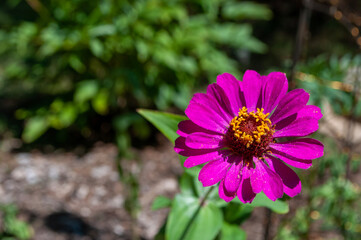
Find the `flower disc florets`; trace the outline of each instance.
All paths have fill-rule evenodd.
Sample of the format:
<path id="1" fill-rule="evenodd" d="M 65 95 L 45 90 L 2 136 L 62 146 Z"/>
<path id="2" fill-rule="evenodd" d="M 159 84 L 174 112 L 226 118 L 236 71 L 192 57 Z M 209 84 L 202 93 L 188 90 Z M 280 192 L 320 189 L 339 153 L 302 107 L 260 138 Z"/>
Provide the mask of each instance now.
<path id="1" fill-rule="evenodd" d="M 266 150 L 268 146 L 273 140 L 272 136 L 275 131 L 275 127 L 272 123 L 270 119 L 267 118 L 269 113 L 265 114 L 263 113 L 264 109 L 257 108 L 256 112 L 253 111 L 248 113 L 247 108 L 243 107 L 239 112 L 237 116 L 232 119 L 230 123 L 230 126 L 227 132 L 226 137 L 227 144 L 234 154 L 238 155 L 243 156 L 243 159 L 251 160 L 253 156 L 258 157 L 262 157 Z"/>
<path id="2" fill-rule="evenodd" d="M 318 129 L 318 122 L 322 117 L 321 109 L 313 105 L 307 105 L 309 94 L 302 89 L 295 89 L 288 92 L 288 82 L 285 73 L 275 72 L 262 76 L 253 70 L 249 70 L 244 73 L 242 81 L 227 73 L 217 76 L 217 83 L 210 84 L 207 89 L 207 93 L 196 93 L 193 97 L 185 112 L 189 119 L 179 123 L 178 136 L 175 142 L 175 151 L 181 155 L 187 157 L 184 163 L 185 168 L 197 166 L 202 166 L 197 179 L 206 187 L 219 183 L 218 190 L 219 196 L 227 202 L 231 201 L 236 195 L 242 203 L 251 203 L 258 193 L 262 192 L 270 199 L 274 201 L 286 194 L 292 198 L 301 192 L 302 185 L 298 176 L 289 166 L 304 169 L 311 167 L 314 159 L 321 157 L 324 153 L 324 148 L 322 143 L 315 139 L 307 137 Z"/>

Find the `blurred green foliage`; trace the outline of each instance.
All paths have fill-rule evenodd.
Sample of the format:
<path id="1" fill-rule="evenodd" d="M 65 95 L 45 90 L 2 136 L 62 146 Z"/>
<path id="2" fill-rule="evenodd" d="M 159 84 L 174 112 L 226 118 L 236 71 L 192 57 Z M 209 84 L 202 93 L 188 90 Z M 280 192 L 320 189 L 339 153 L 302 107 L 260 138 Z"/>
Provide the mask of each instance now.
<path id="1" fill-rule="evenodd" d="M 345 136 L 323 136 L 319 134 L 317 138 L 321 140 L 325 146 L 325 156 L 321 159 L 316 160 L 308 176 L 302 179 L 304 200 L 306 205 L 298 206 L 293 218 L 284 220 L 279 229 L 275 239 L 287 239 L 296 240 L 323 237 L 327 238 L 359 239 L 361 234 L 361 205 L 359 200 L 361 196 L 361 188 L 357 181 L 360 171 L 361 156 L 359 150 L 359 145 L 350 134 L 342 134 Z M 345 122 L 337 122 L 337 130 L 349 128 L 353 124 L 359 124 L 361 113 L 361 55 L 355 55 L 347 54 L 341 57 L 335 56 L 329 57 L 323 54 L 299 66 L 299 72 L 297 76 L 297 85 L 309 92 L 312 103 L 322 107 L 326 101 L 338 116 L 343 115 Z M 327 128 L 327 120 L 319 123 Z M 334 120 L 329 116 L 325 116 L 330 121 Z M 351 171 L 348 177 L 347 171 Z M 317 229 L 317 233 L 312 229 Z"/>
<path id="2" fill-rule="evenodd" d="M 334 56 L 328 57 L 327 55 L 323 54 L 299 66 L 299 70 L 300 72 L 297 77 L 298 82 L 298 86 L 305 89 L 310 93 L 311 101 L 318 106 L 322 106 L 323 100 L 327 100 L 331 105 L 335 113 L 347 116 L 351 116 L 351 112 L 356 116 L 361 116 L 361 102 L 356 98 L 355 94 L 358 95 L 361 89 L 361 55 L 354 55 L 348 54 L 341 57 Z"/>
<path id="3" fill-rule="evenodd" d="M 140 138 L 145 138 L 150 134 L 144 120 L 133 111 L 138 107 L 157 108 L 163 110 L 173 106 L 184 109 L 189 101 L 193 89 L 204 85 L 208 79 L 213 82 L 217 74 L 228 72 L 239 75 L 241 69 L 237 62 L 237 51 L 241 50 L 262 53 L 266 52 L 266 46 L 252 35 L 252 24 L 243 20 L 269 20 L 273 13 L 264 5 L 252 2 L 216 0 L 140 0 L 136 1 L 124 0 L 105 0 L 93 1 L 79 0 L 69 1 L 8 0 L 0 2 L 0 22 L 2 26 L 0 30 L 0 99 L 7 99 L 18 108 L 15 113 L 16 119 L 25 121 L 25 128 L 21 135 L 25 142 L 33 142 L 50 128 L 58 130 L 73 127 L 86 137 L 90 135 L 89 117 L 93 115 L 103 115 L 112 117 L 118 145 L 121 150 L 125 150 L 130 144 L 129 132 Z"/>
<path id="4" fill-rule="evenodd" d="M 338 240 L 337 236 L 341 236 L 345 239 L 359 239 L 361 232 L 361 205 L 359 200 L 361 197 L 361 190 L 360 186 L 345 177 L 347 161 L 348 158 L 347 153 L 341 151 L 335 143 L 334 139 L 325 136 L 320 138 L 325 145 L 326 156 L 322 159 L 316 160 L 315 167 L 311 169 L 311 173 L 306 178 L 302 179 L 303 187 L 303 193 L 306 199 L 307 205 L 299 206 L 296 210 L 295 214 L 292 219 L 286 220 L 280 227 L 276 239 L 287 239 L 296 240 L 312 238 L 316 236 L 310 236 L 310 229 L 316 228 L 321 236 L 326 233 Z M 356 174 L 359 173 L 361 158 L 357 153 L 350 159 L 352 162 L 352 172 Z"/>
<path id="5" fill-rule="evenodd" d="M 8 205 L 1 205 L 0 208 L 1 215 L 2 219 L 1 220 L 2 224 L 1 228 L 0 237 L 1 240 L 26 240 L 31 238 L 32 236 L 32 230 L 27 223 L 18 219 L 17 218 L 17 214 L 18 210 L 17 209 L 14 205 L 10 204 Z"/>

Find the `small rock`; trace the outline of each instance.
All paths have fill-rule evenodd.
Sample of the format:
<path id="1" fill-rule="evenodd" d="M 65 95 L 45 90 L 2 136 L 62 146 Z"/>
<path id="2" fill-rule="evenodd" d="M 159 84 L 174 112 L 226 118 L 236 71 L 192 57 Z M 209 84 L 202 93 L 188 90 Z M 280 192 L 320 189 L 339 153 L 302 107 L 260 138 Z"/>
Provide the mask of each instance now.
<path id="1" fill-rule="evenodd" d="M 116 196 L 110 199 L 107 204 L 109 206 L 107 207 L 115 208 L 119 208 L 123 206 L 124 201 L 124 197 L 120 195 L 116 195 Z"/>
<path id="2" fill-rule="evenodd" d="M 69 195 L 72 191 L 73 193 L 74 185 L 70 183 L 66 183 L 62 184 L 56 184 L 54 185 L 59 185 L 53 189 L 56 191 L 54 191 L 57 197 L 62 199 Z"/>
<path id="3" fill-rule="evenodd" d="M 81 185 L 77 190 L 76 195 L 77 198 L 81 199 L 85 199 L 87 196 L 89 192 L 89 187 L 85 185 Z"/>
<path id="4" fill-rule="evenodd" d="M 107 192 L 108 191 L 104 188 L 106 187 L 101 186 L 97 186 L 94 188 L 94 192 L 96 196 L 97 195 L 101 197 L 105 196 Z"/>
<path id="5" fill-rule="evenodd" d="M 98 179 L 108 176 L 112 173 L 112 171 L 111 167 L 104 165 L 106 166 L 100 166 L 92 169 L 91 172 L 91 176 L 96 179 Z"/>
<path id="6" fill-rule="evenodd" d="M 89 217 L 91 214 L 91 210 L 90 209 L 86 207 L 82 207 L 80 210 L 80 214 L 84 217 Z"/>
<path id="7" fill-rule="evenodd" d="M 17 162 L 21 165 L 30 165 L 31 159 L 31 154 L 27 153 L 20 153 L 16 155 L 15 158 Z"/>
<path id="8" fill-rule="evenodd" d="M 114 233 L 120 236 L 121 235 L 123 235 L 124 231 L 124 227 L 120 225 L 115 225 L 113 228 Z"/>

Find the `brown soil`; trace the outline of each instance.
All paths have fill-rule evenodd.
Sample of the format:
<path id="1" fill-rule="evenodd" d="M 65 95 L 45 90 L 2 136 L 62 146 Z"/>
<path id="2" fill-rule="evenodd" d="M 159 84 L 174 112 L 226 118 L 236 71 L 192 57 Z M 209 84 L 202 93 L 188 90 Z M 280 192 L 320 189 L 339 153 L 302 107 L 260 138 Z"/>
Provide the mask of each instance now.
<path id="1" fill-rule="evenodd" d="M 134 223 L 125 209 L 125 201 L 126 195 L 129 191 L 119 180 L 116 166 L 117 150 L 115 145 L 99 143 L 84 156 L 78 156 L 72 153 L 57 151 L 50 154 L 46 154 L 35 151 L 28 153 L 16 153 L 2 152 L 0 156 L 0 204 L 15 203 L 20 210 L 19 218 L 29 222 L 34 232 L 33 240 L 65 240 L 72 239 L 76 240 L 97 239 L 103 240 L 122 239 L 131 239 L 132 231 L 136 231 L 142 239 L 152 239 L 163 224 L 169 209 L 151 211 L 151 204 L 156 196 L 161 195 L 172 197 L 179 191 L 177 179 L 181 174 L 182 170 L 178 158 L 170 144 L 163 139 L 159 147 L 148 147 L 142 150 L 137 150 L 136 154 L 137 158 L 123 161 L 124 168 L 137 176 L 140 184 L 139 195 L 140 210 Z M 266 208 L 256 208 L 252 215 L 241 227 L 247 232 L 248 239 L 257 240 L 263 240 L 268 218 Z M 281 220 L 291 216 L 299 206 L 304 205 L 306 201 L 302 199 L 301 195 L 290 200 L 290 213 L 286 215 L 272 214 L 269 236 L 274 236 Z M 338 235 L 332 234 L 333 238 L 340 239 Z M 323 236 L 317 233 L 317 237 Z"/>

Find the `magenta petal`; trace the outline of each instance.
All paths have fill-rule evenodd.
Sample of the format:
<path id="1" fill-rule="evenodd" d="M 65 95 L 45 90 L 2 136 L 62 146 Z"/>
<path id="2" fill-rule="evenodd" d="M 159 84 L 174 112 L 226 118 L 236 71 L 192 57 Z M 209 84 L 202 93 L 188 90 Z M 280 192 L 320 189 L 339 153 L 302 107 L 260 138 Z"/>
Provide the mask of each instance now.
<path id="1" fill-rule="evenodd" d="M 250 203 L 252 202 L 256 195 L 253 191 L 252 188 L 250 180 L 250 178 L 246 178 L 246 179 L 243 178 L 238 189 L 237 194 L 238 197 L 241 202 L 246 203 Z"/>
<path id="2" fill-rule="evenodd" d="M 241 84 L 245 99 L 247 108 L 249 112 L 256 110 L 258 100 L 260 96 L 262 87 L 262 83 L 261 76 L 256 72 L 252 70 L 247 70 L 244 74 L 242 84 Z"/>
<path id="3" fill-rule="evenodd" d="M 231 193 L 227 192 L 227 191 L 224 185 L 224 179 L 222 179 L 220 183 L 218 191 L 220 198 L 221 198 L 227 202 L 229 202 L 234 199 L 235 195 L 235 193 Z"/>
<path id="4" fill-rule="evenodd" d="M 188 147 L 195 149 L 208 149 L 219 148 L 224 146 L 224 142 L 222 142 L 222 141 L 224 137 L 220 135 L 209 134 L 200 132 L 190 134 L 186 139 L 186 142 L 185 142 Z"/>
<path id="5" fill-rule="evenodd" d="M 275 150 L 280 153 L 284 153 L 293 157 L 302 159 L 309 160 L 321 157 L 324 155 L 324 148 L 323 144 L 319 141 L 311 138 L 303 138 L 301 139 L 296 139 L 291 141 L 279 143 L 274 143 L 270 145 L 271 151 Z"/>
<path id="6" fill-rule="evenodd" d="M 310 117 L 314 118 L 318 120 L 322 118 L 323 116 L 323 115 L 320 108 L 316 106 L 312 105 L 307 105 L 296 114 L 301 117 Z"/>
<path id="7" fill-rule="evenodd" d="M 190 148 L 185 144 L 186 138 L 184 137 L 178 137 L 175 142 L 175 144 L 174 151 L 183 156 L 189 156 L 200 155 L 212 152 L 217 151 L 217 149 L 194 149 Z"/>
<path id="8" fill-rule="evenodd" d="M 273 135 L 274 138 L 287 137 L 300 137 L 309 135 L 318 130 L 318 120 L 316 119 L 311 118 L 307 117 L 308 118 L 299 118 L 297 119 L 287 126 L 281 129 L 276 131 Z"/>
<path id="9" fill-rule="evenodd" d="M 286 127 L 291 124 L 298 119 L 304 118 L 302 119 L 308 119 L 313 118 L 311 119 L 319 120 L 323 116 L 320 109 L 316 106 L 311 105 L 307 105 L 296 113 L 278 122 L 277 123 L 275 129 L 278 130 L 282 129 Z"/>
<path id="10" fill-rule="evenodd" d="M 200 103 L 190 103 L 188 107 L 185 111 L 185 112 L 189 119 L 193 121 L 196 124 L 206 129 L 224 134 L 226 131 L 229 124 L 229 122 L 225 121 L 219 114 L 210 108 L 199 104 Z"/>
<path id="11" fill-rule="evenodd" d="M 224 116 L 228 118 L 227 119 L 231 120 L 235 115 L 232 110 L 230 102 L 226 94 L 222 88 L 218 85 L 215 83 L 210 85 L 209 85 L 207 89 L 207 94 L 215 100 L 218 110 L 223 113 Z"/>
<path id="12" fill-rule="evenodd" d="M 238 80 L 232 75 L 228 73 L 223 73 L 225 74 L 218 75 L 217 78 L 217 83 L 224 91 L 228 98 L 230 102 L 232 111 L 234 115 L 238 114 L 240 108 L 241 108 L 246 105 L 245 104 L 243 93 L 241 92 L 240 81 Z"/>
<path id="13" fill-rule="evenodd" d="M 287 92 L 288 90 L 288 82 L 285 73 L 279 72 L 272 72 L 266 76 L 266 80 L 264 89 L 263 90 L 263 100 L 262 100 L 265 113 L 267 113 L 272 112 L 272 111 Z"/>
<path id="14" fill-rule="evenodd" d="M 240 173 L 241 167 L 241 163 L 234 162 L 227 173 L 225 178 L 224 181 L 225 188 L 227 192 L 232 193 L 236 193 L 237 190 L 239 186 L 241 179 L 241 171 Z"/>
<path id="15" fill-rule="evenodd" d="M 250 167 L 251 164 L 244 164 L 244 166 L 242 168 L 241 172 L 242 178 L 250 178 L 250 174 L 251 175 L 253 171 L 253 167 L 254 166 Z"/>
<path id="16" fill-rule="evenodd" d="M 233 115 L 228 113 L 227 112 L 226 110 L 222 108 L 222 107 L 215 97 L 209 94 L 201 93 L 195 93 L 192 98 L 189 104 L 194 103 L 201 105 L 206 109 L 210 109 L 214 111 L 215 112 L 227 122 L 231 122 L 230 121 L 233 117 Z M 219 89 L 223 90 L 220 88 L 219 88 Z"/>
<path id="17" fill-rule="evenodd" d="M 186 156 L 188 155 L 184 155 L 184 152 L 189 149 L 185 144 L 185 142 L 186 138 L 181 136 L 182 137 L 178 137 L 175 141 L 175 145 L 174 149 L 176 153 L 181 154 L 182 156 Z"/>
<path id="18" fill-rule="evenodd" d="M 254 192 L 257 193 L 263 191 L 267 197 L 273 201 L 283 196 L 283 184 L 281 179 L 279 175 L 272 171 L 263 161 L 259 160 L 256 158 L 254 158 L 254 163 L 255 161 L 256 166 L 252 174 L 251 175 L 251 185 Z"/>
<path id="19" fill-rule="evenodd" d="M 283 119 L 296 113 L 304 107 L 307 103 L 309 99 L 309 94 L 302 89 L 296 89 L 287 93 L 281 100 L 274 112 L 270 118 L 273 124 L 277 123 Z"/>
<path id="20" fill-rule="evenodd" d="M 312 165 L 312 160 L 307 160 L 295 158 L 286 154 L 282 153 L 277 154 L 279 153 L 272 152 L 272 155 L 280 159 L 287 164 L 294 167 L 302 169 L 307 169 L 311 167 Z M 269 154 L 268 156 L 270 156 Z"/>
<path id="21" fill-rule="evenodd" d="M 202 128 L 195 124 L 190 120 L 183 120 L 185 121 L 181 121 L 178 125 L 178 128 L 176 133 L 180 136 L 185 137 L 187 137 L 190 133 L 197 132 L 201 132 L 203 128 Z"/>
<path id="22" fill-rule="evenodd" d="M 276 158 L 272 157 L 271 157 L 267 159 L 267 160 L 269 167 L 281 177 L 283 183 L 283 187 L 284 191 L 288 196 L 293 197 L 300 193 L 302 188 L 302 185 L 300 180 L 296 173 L 290 168 Z"/>
<path id="23" fill-rule="evenodd" d="M 217 183 L 222 180 L 225 176 L 230 165 L 226 160 L 222 158 L 222 159 L 215 160 L 208 163 L 202 168 L 199 174 L 198 179 L 203 185 L 205 187 L 213 185 Z"/>
<path id="24" fill-rule="evenodd" d="M 250 176 L 251 183 L 252 189 L 254 193 L 260 193 L 263 189 L 265 181 L 263 175 L 265 174 L 258 174 L 259 170 L 260 172 L 260 168 L 259 166 L 257 170 L 257 166 L 261 164 L 256 165 L 256 167 L 252 170 L 252 174 Z M 257 163 L 259 160 L 257 159 Z M 252 159 L 256 159 L 256 158 L 254 158 Z"/>
<path id="25" fill-rule="evenodd" d="M 222 158 L 225 158 L 232 153 L 228 150 L 215 150 L 215 151 L 199 155 L 197 155 L 191 156 L 186 159 L 184 163 L 184 167 L 189 168 L 206 163 L 207 162 L 208 162 Z"/>
<path id="26" fill-rule="evenodd" d="M 179 123 L 178 126 L 177 134 L 181 136 L 186 137 L 190 134 L 196 132 L 204 132 L 210 134 L 220 134 L 203 128 L 194 123 L 190 120 L 184 120 Z"/>

